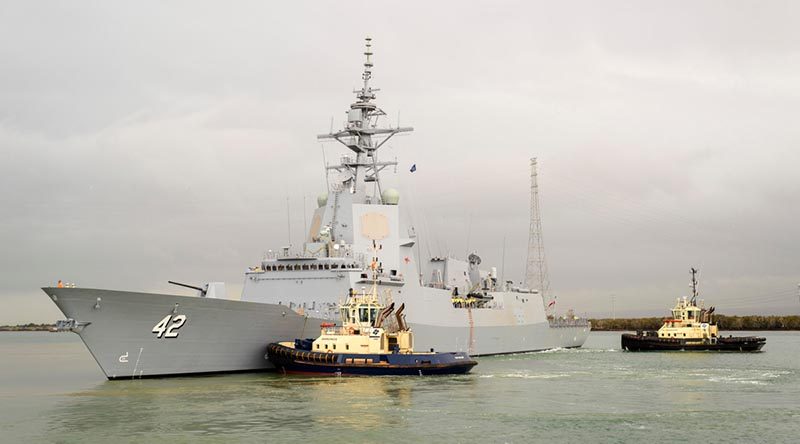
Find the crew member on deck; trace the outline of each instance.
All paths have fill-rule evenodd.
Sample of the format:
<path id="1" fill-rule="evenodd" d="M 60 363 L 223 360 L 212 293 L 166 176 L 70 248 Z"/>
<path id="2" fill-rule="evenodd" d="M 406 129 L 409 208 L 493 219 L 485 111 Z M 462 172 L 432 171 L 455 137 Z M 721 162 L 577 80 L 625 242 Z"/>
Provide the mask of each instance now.
<path id="1" fill-rule="evenodd" d="M 59 279 L 57 284 L 57 288 L 64 288 L 64 284 L 63 284 L 62 280 Z"/>

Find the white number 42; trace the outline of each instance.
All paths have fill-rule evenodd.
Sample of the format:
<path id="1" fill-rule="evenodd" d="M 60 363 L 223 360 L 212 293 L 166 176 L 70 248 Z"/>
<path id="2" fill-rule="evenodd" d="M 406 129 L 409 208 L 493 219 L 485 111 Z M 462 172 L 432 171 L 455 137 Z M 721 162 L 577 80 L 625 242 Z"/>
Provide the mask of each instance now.
<path id="1" fill-rule="evenodd" d="M 157 338 L 174 338 L 178 337 L 178 333 L 176 330 L 180 329 L 188 319 L 185 315 L 168 315 L 155 325 L 151 332 L 155 333 Z"/>

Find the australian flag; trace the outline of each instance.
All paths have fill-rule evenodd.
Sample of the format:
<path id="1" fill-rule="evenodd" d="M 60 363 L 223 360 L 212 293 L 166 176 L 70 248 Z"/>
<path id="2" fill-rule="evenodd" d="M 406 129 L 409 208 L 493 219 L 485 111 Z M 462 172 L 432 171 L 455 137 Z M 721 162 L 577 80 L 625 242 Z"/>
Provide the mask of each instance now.
<path id="1" fill-rule="evenodd" d="M 417 169 L 416 164 L 413 164 L 410 169 L 410 173 L 411 171 L 412 173 L 416 171 Z"/>

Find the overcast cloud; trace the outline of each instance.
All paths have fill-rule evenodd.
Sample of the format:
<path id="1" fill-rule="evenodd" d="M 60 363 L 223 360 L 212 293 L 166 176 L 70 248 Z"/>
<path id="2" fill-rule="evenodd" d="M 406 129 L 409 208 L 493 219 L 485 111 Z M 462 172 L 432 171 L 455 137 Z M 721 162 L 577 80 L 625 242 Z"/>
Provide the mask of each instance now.
<path id="1" fill-rule="evenodd" d="M 399 187 L 406 216 L 426 240 L 422 253 L 463 255 L 475 249 L 487 265 L 500 267 L 505 237 L 505 277 L 522 279 L 528 230 L 529 157 L 539 157 L 544 236 L 552 286 L 562 308 L 608 317 L 613 293 L 619 313 L 662 315 L 675 297 L 686 294 L 691 265 L 701 269 L 703 295 L 723 312 L 799 312 L 800 248 L 800 124 L 800 7 L 794 2 L 176 2 L 2 2 L 0 10 L 0 323 L 55 320 L 61 315 L 39 288 L 63 279 L 86 287 L 181 292 L 165 283 L 169 279 L 197 283 L 218 280 L 228 282 L 229 297 L 238 298 L 244 269 L 287 242 L 287 196 L 294 244 L 301 243 L 304 199 L 308 215 L 325 187 L 322 150 L 315 136 L 340 123 L 360 77 L 364 35 L 373 36 L 378 103 L 396 120 L 416 128 L 410 136 L 394 138 L 382 155 L 399 159 L 398 175 L 386 179 Z M 343 153 L 331 144 L 324 150 L 330 162 Z"/>

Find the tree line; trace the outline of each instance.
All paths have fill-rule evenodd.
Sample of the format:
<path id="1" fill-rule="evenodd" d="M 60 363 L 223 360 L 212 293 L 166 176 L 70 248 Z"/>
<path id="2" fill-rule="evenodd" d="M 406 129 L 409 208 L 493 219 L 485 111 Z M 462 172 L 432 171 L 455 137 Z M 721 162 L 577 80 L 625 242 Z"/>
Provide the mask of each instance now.
<path id="1" fill-rule="evenodd" d="M 52 324 L 45 324 L 27 323 L 29 324 L 8 325 L 4 325 L 0 326 L 0 331 L 48 331 L 54 328 L 56 326 Z"/>
<path id="2" fill-rule="evenodd" d="M 752 315 L 748 316 L 738 316 L 716 315 L 714 317 L 720 330 L 800 330 L 800 316 L 796 315 L 780 316 L 773 315 L 767 316 Z M 593 331 L 623 331 L 656 330 L 662 326 L 664 317 L 649 317 L 647 318 L 609 319 L 590 319 Z"/>

